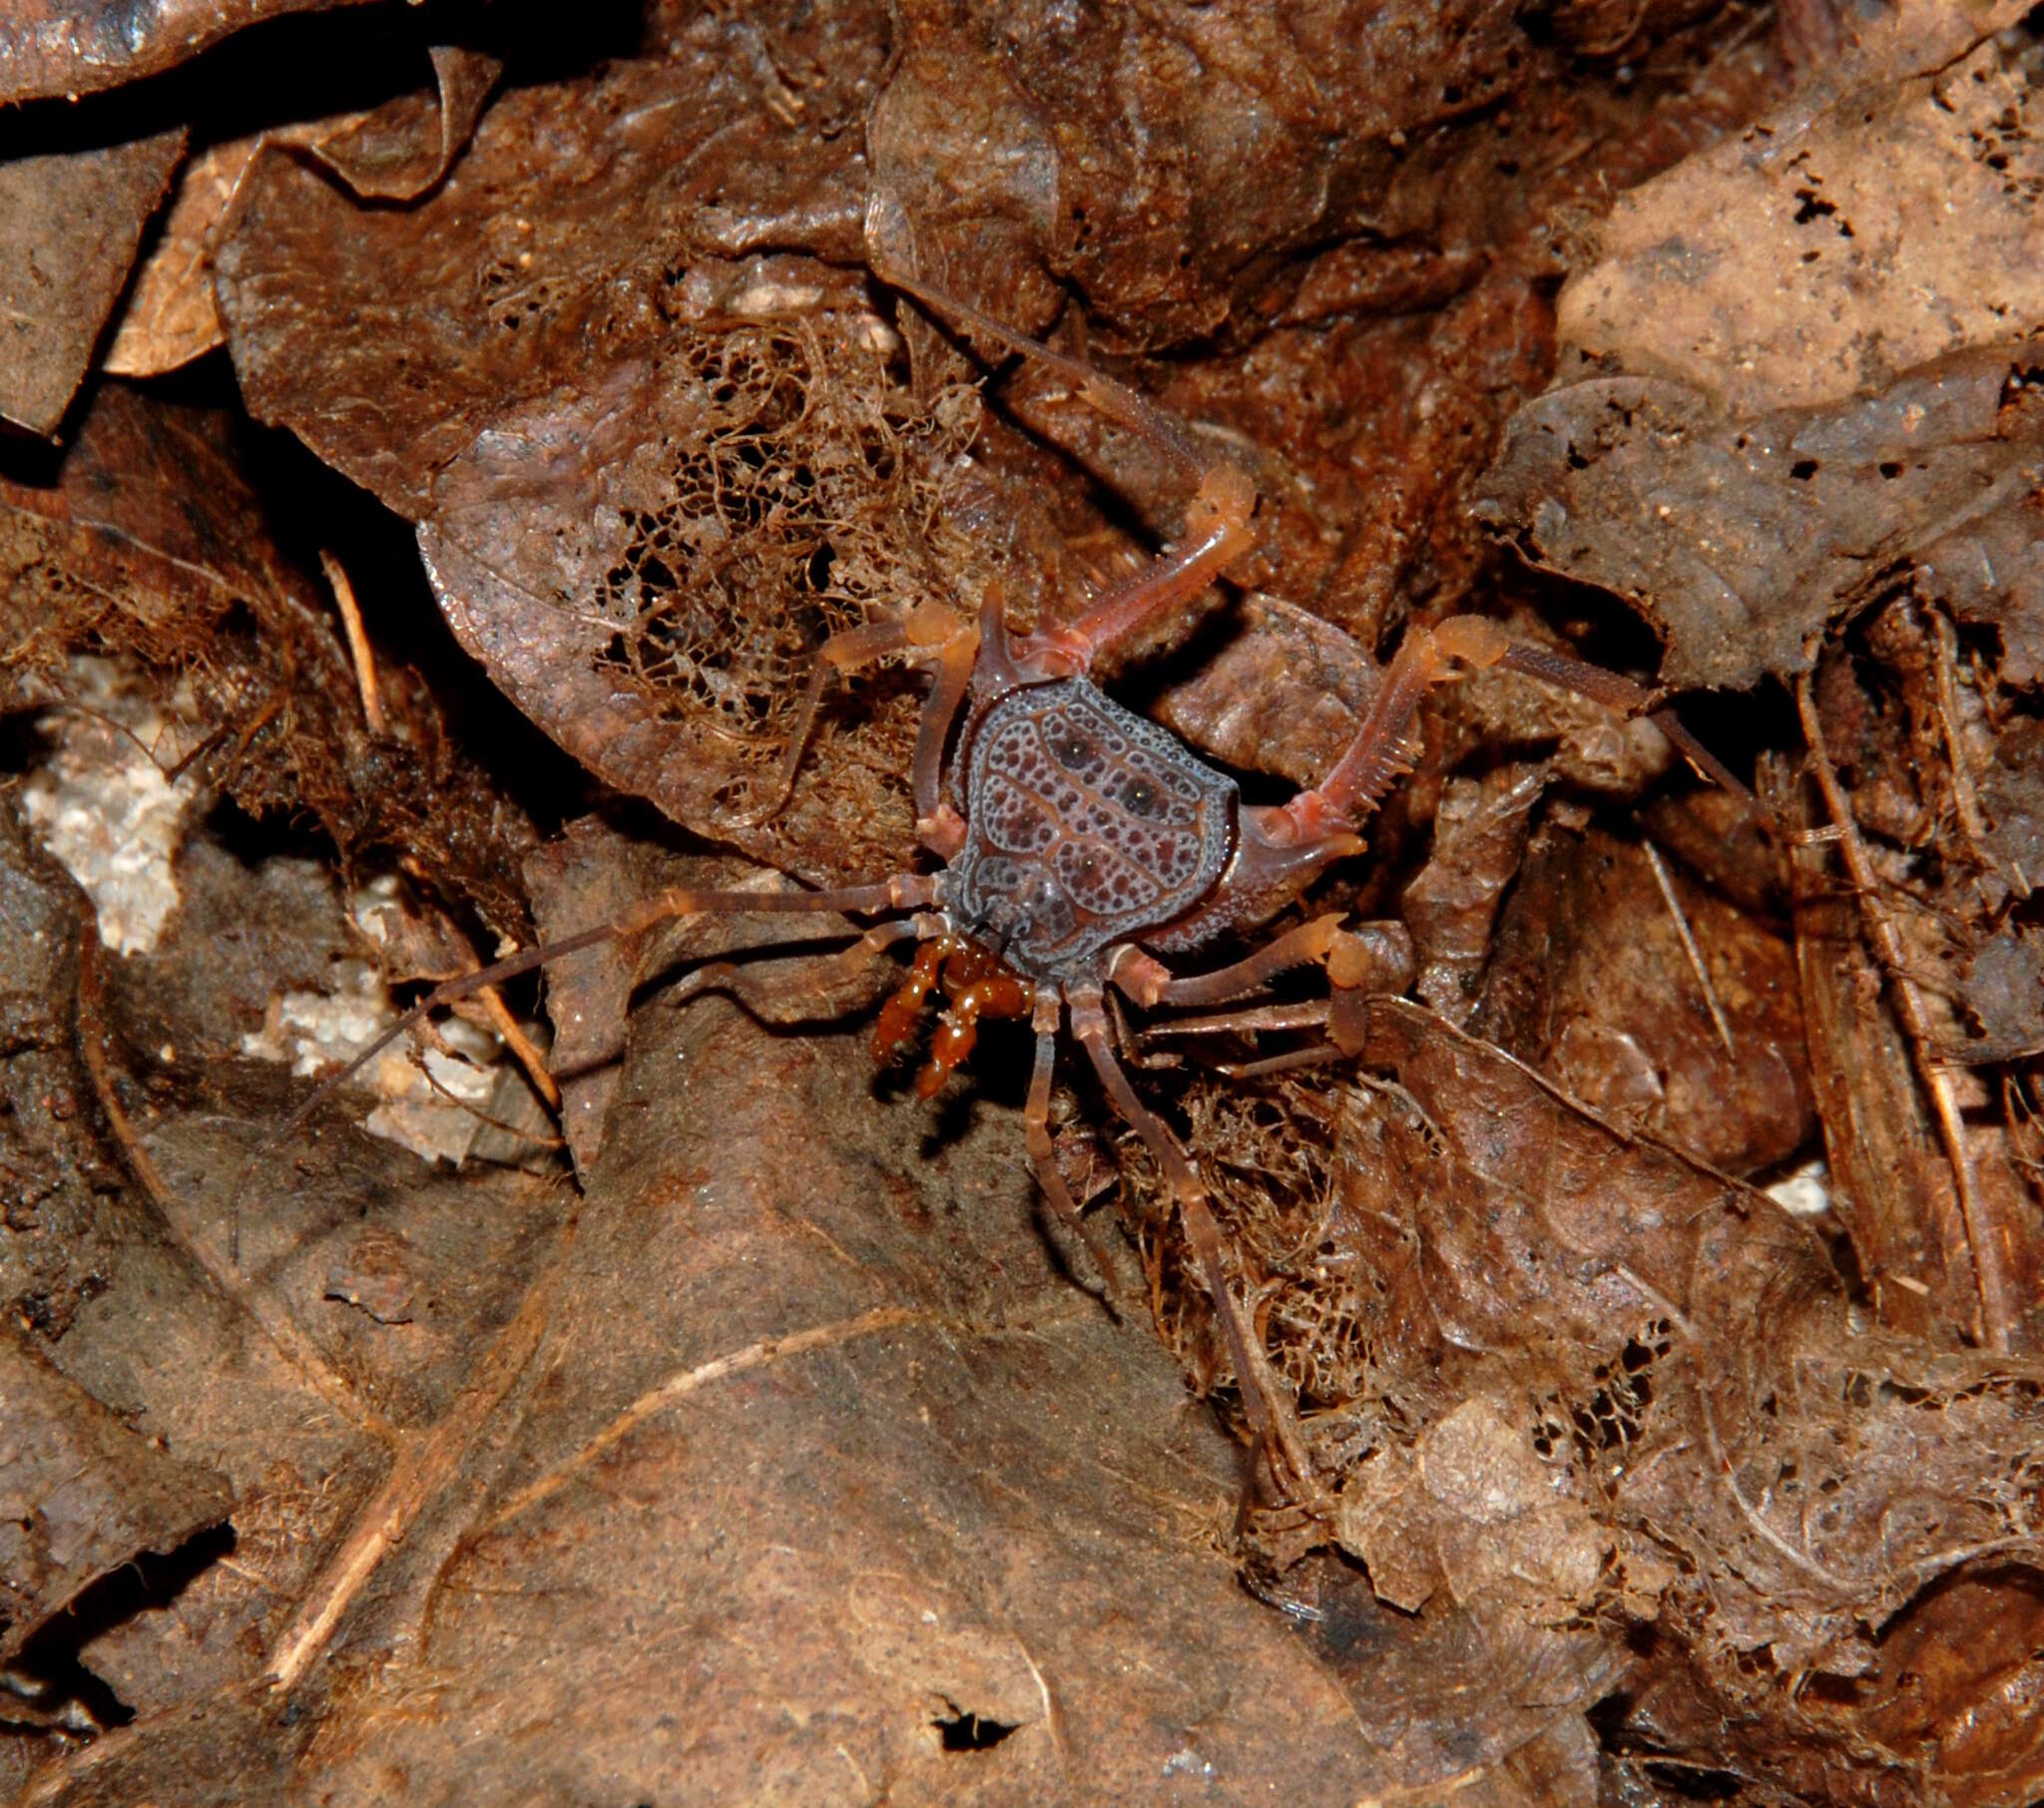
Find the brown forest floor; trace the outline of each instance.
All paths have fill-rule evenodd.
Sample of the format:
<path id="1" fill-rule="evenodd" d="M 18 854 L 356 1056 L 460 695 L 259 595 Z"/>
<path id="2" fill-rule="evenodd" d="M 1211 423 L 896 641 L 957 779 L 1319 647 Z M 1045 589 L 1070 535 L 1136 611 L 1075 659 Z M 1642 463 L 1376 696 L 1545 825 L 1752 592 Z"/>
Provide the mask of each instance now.
<path id="1" fill-rule="evenodd" d="M 2028 131 L 2044 31 L 2007 0 L 1400 0 L 1308 6 L 844 0 L 323 7 L 314 0 L 22 0 L 1 19 L 0 590 L 0 1787 L 31 1803 L 567 1803 L 2025 1804 L 2044 1799 L 2044 154 Z M 826 635 L 913 609 L 1055 620 L 1174 531 L 1184 489 L 1039 372 L 984 362 L 869 274 L 869 217 L 934 280 L 1152 393 L 1259 483 L 1258 550 L 1110 684 L 1265 799 L 1326 771 L 1408 628 L 1467 611 L 1660 686 L 1740 786 L 1703 783 L 1651 723 L 1501 672 L 1431 697 L 1406 781 L 1301 909 L 1405 923 L 1417 979 L 1347 1011 L 1343 1057 L 1253 1079 L 1221 1070 L 1315 1043 L 1316 1030 L 1198 1042 L 1137 1025 L 1138 1087 L 1202 1164 L 1264 1357 L 1300 1407 L 1313 1488 L 1251 1491 L 1241 1395 L 1158 1174 L 1085 1080 L 1060 1083 L 1056 1155 L 1148 1310 L 1116 1320 L 1038 1202 L 1023 1153 L 1027 1038 L 998 1032 L 934 1101 L 873 1067 L 862 1026 L 899 966 L 824 980 L 798 945 L 844 925 L 702 918 L 467 1002 L 295 1121 L 314 1083 L 429 985 L 683 879 L 760 888 L 872 878 L 916 862 L 907 773 L 922 679 L 887 668 L 831 690 L 785 808 L 754 817 Z M 507 1029 L 564 1079 L 558 1110 L 506 1051 Z"/>

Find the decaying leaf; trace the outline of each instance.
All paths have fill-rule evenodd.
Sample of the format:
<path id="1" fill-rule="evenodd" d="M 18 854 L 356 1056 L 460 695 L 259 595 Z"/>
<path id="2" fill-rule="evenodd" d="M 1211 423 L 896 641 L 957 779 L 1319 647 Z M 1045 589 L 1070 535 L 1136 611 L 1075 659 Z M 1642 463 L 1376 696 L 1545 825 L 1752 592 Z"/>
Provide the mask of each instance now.
<path id="1" fill-rule="evenodd" d="M 0 97 L 11 103 L 40 98 L 74 96 L 113 88 L 173 67 L 220 40 L 263 19 L 345 3 L 349 0 L 23 0 L 0 26 Z"/>
<path id="2" fill-rule="evenodd" d="M 23 1334 L 11 1327 L 0 1339 L 0 1398 L 5 1404 L 4 1466 L 7 1528 L 0 1655 L 11 1659 L 50 1618 L 71 1606 L 89 1583 L 144 1552 L 169 1553 L 204 1530 L 225 1521 L 232 1497 L 225 1479 L 172 1456 L 125 1426 L 92 1395 L 58 1373 Z"/>
<path id="3" fill-rule="evenodd" d="M 2027 404 L 2021 347 L 1986 347 L 1911 370 L 1868 398 L 1743 417 L 1726 414 L 1700 390 L 1668 378 L 1594 377 L 1559 388 L 1515 415 L 1479 507 L 1486 521 L 1514 535 L 1537 565 L 1624 596 L 1665 641 L 1661 675 L 1670 684 L 1738 687 L 1807 670 L 1824 626 L 1898 581 L 1928 549 L 2027 499 L 2044 479 L 2037 410 Z"/>
<path id="4" fill-rule="evenodd" d="M 183 155 L 187 136 L 182 126 L 106 146 L 36 154 L 20 151 L 18 125 L 0 167 L 0 417 L 38 435 L 54 435 L 92 362 L 94 349 L 130 276 L 145 227 L 163 199 Z"/>
<path id="5" fill-rule="evenodd" d="M 437 87 L 436 98 L 405 96 L 372 113 L 280 127 L 207 146 L 186 162 L 109 342 L 101 367 L 114 375 L 149 376 L 178 368 L 226 342 L 214 294 L 212 262 L 215 237 L 232 211 L 243 179 L 261 153 L 293 146 L 364 199 L 387 202 L 413 201 L 440 181 L 465 147 L 503 68 L 498 59 L 478 51 L 436 46 L 429 52 Z"/>
<path id="6" fill-rule="evenodd" d="M 2044 1005 L 2035 952 L 2044 813 L 2030 100 L 2037 34 L 1992 5 L 1906 0 L 1877 21 L 1818 1 L 1260 8 L 669 3 L 535 19 L 434 10 L 403 41 L 479 48 L 385 59 L 308 99 L 243 92 L 266 37 L 198 54 L 263 6 L 151 14 L 80 88 L 156 68 L 147 117 L 201 147 L 112 356 L 174 380 L 87 390 L 67 445 L 0 449 L 0 1283 L 35 1438 L 0 1465 L 22 1505 L 0 1686 L 0 1785 L 32 1802 L 1118 1801 L 2027 1806 L 2037 1797 Z M 774 797 L 825 638 L 899 614 L 1057 618 L 1180 534 L 1190 485 L 1055 369 L 1009 366 L 872 273 L 909 264 L 1157 398 L 1260 487 L 1253 553 L 1107 664 L 1106 684 L 1270 802 L 1327 772 L 1414 626 L 1481 612 L 1524 654 L 1426 698 L 1392 793 L 1302 909 L 1348 922 L 1340 955 L 1201 1022 L 1123 1006 L 1134 1084 L 1199 1164 L 1253 1345 L 1301 1413 L 1295 1488 L 1261 1464 L 1183 1212 L 1075 1062 L 1059 1068 L 1053 1150 L 1131 1304 L 1113 1317 L 1027 1174 L 1024 1027 L 988 1021 L 967 1083 L 924 1102 L 866 1033 L 903 968 L 843 917 L 707 915 L 510 974 L 320 1094 L 308 1071 L 427 986 L 540 934 L 576 936 L 675 883 L 761 893 L 880 875 L 918 860 L 907 772 L 923 678 L 888 665 L 830 678 L 783 806 Z M 1524 671 L 1561 652 L 1634 677 L 1749 694 L 1677 699 L 1703 789 L 1657 699 L 1593 703 Z M 446 1130 L 407 1153 L 359 1123 L 402 1093 Z M 500 1043 L 563 1097 L 558 1121 L 511 1108 Z M 275 43 L 378 44 L 376 16 L 342 10 Z"/>
<path id="7" fill-rule="evenodd" d="M 1859 41 L 1831 58 L 1815 85 L 1722 144 L 1622 198 L 1598 228 L 1599 260 L 1573 277 L 1559 301 L 1558 329 L 1567 340 L 1636 372 L 1690 383 L 1736 418 L 1817 406 L 1885 387 L 1910 368 L 2006 338 L 2044 313 L 2044 229 L 2036 215 L 2044 171 L 2032 122 L 2036 48 L 2016 26 L 2023 7 L 1907 0 L 1852 22 Z"/>

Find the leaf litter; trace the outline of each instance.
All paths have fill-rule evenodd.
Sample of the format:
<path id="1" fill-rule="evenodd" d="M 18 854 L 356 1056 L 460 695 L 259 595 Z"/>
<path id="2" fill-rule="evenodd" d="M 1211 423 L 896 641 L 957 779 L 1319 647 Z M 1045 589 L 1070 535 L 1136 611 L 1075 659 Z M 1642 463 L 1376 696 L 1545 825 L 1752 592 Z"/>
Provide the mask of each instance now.
<path id="1" fill-rule="evenodd" d="M 371 8 L 234 32 L 260 8 L 208 8 L 86 77 L 0 37 L 7 93 L 147 84 L 193 200 L 141 238 L 165 176 L 89 248 L 60 196 L 99 120 L 18 115 L 7 166 L 50 269 L 123 264 L 21 327 L 46 441 L 0 452 L 1 685 L 11 774 L 0 845 L 7 1524 L 21 1529 L 1 1607 L 6 1782 L 27 1802 L 915 1800 L 2027 1803 L 2041 1788 L 2039 1439 L 2040 664 L 2031 31 L 2016 8 L 1457 7 L 985 12 L 845 4 L 553 19 L 435 9 L 383 87 L 292 79 L 289 49 L 393 29 Z M 281 1140 L 321 1002 L 443 978 L 668 885 L 866 879 L 909 857 L 915 681 L 885 669 L 829 690 L 785 807 L 763 812 L 823 638 L 910 609 L 1058 614 L 1152 549 L 1184 497 L 1053 383 L 987 369 L 865 275 L 870 197 L 898 209 L 935 279 L 1151 389 L 1257 475 L 1259 550 L 1118 687 L 1249 784 L 1310 781 L 1349 738 L 1403 626 L 1466 609 L 1666 685 L 1760 803 L 1698 787 L 1654 724 L 1501 673 L 1443 693 L 1422 717 L 1415 771 L 1307 908 L 1351 912 L 1412 997 L 1280 997 L 1304 1030 L 1201 1038 L 1139 1025 L 1140 1085 L 1201 1161 L 1267 1358 L 1300 1404 L 1319 1495 L 1252 1492 L 1230 1357 L 1156 1173 L 1083 1087 L 1058 1102 L 1059 1163 L 1122 1241 L 1140 1322 L 1104 1314 L 1024 1178 L 1020 1049 L 990 1034 L 971 1086 L 912 1103 L 858 1033 L 889 972 L 819 975 L 799 931 L 711 917 L 557 962 L 544 995 L 473 1000 L 424 1058 L 435 1107 L 469 1128 L 435 1162 L 364 1133 L 354 1087 Z M 515 1079 L 464 1105 L 444 1063 L 510 1038 L 559 1079 L 558 1121 Z M 175 788 L 180 811 L 123 840 L 118 787 Z M 92 344 L 115 368 L 186 375 L 77 385 Z M 153 945 L 108 867 L 153 891 Z M 128 322 L 102 328 L 138 256 Z"/>

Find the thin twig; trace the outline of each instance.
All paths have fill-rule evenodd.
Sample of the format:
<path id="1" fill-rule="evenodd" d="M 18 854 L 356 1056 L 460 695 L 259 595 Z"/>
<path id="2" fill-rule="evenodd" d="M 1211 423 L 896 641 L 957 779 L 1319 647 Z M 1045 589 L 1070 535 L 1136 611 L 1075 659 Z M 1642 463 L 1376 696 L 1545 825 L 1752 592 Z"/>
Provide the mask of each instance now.
<path id="1" fill-rule="evenodd" d="M 1908 973 L 1897 933 L 1882 904 L 1878 879 L 1827 751 L 1809 678 L 1805 673 L 1796 679 L 1797 704 L 1817 783 L 1839 834 L 1838 847 L 1857 893 L 1867 937 L 1889 983 L 1920 1081 L 1931 1101 L 1952 1172 L 1975 1276 L 1978 1305 L 1974 1336 L 1987 1349 L 2006 1353 L 2018 1315 L 2013 1289 L 2003 1257 L 2003 1239 L 1974 1180 L 1956 1097 L 1947 1068 L 1933 1054 L 1938 1042 L 1930 1027 L 1920 990 Z"/>
<path id="2" fill-rule="evenodd" d="M 562 1103 L 560 1091 L 540 1052 L 525 1034 L 494 985 L 481 988 L 478 996 L 498 1033 L 531 1082 L 552 1112 L 559 1113 Z"/>
<path id="3" fill-rule="evenodd" d="M 1957 656 L 1956 634 L 1951 622 L 1941 613 L 1933 610 L 1929 614 L 1936 655 L 1934 662 L 1939 714 L 1944 733 L 1952 781 L 1954 804 L 1962 832 L 1976 860 L 2001 870 L 2022 897 L 2031 889 L 2019 866 L 2012 872 L 2001 868 L 1988 850 L 1989 834 L 1961 734 L 1956 674 Z"/>
<path id="4" fill-rule="evenodd" d="M 401 1544 L 435 1494 L 459 1471 L 477 1436 L 539 1346 L 548 1323 L 555 1281 L 565 1268 L 558 1258 L 545 1276 L 529 1290 L 517 1314 L 494 1339 L 474 1375 L 447 1413 L 426 1432 L 407 1434 L 382 1489 L 356 1519 L 345 1540 L 311 1583 L 299 1607 L 274 1644 L 265 1670 L 278 1690 L 287 1690 L 303 1675 L 323 1649 L 344 1612 L 392 1549 Z"/>
<path id="5" fill-rule="evenodd" d="M 1652 840 L 1644 840 L 1643 846 L 1658 886 L 1669 909 L 1684 950 L 1701 988 L 1707 1008 L 1726 1053 L 1736 1060 L 1737 1055 L 1730 1027 L 1662 855 Z"/>
<path id="6" fill-rule="evenodd" d="M 337 557 L 323 547 L 319 555 L 322 567 L 335 598 L 358 684 L 366 725 L 371 735 L 380 738 L 386 733 L 372 654 L 349 578 Z"/>

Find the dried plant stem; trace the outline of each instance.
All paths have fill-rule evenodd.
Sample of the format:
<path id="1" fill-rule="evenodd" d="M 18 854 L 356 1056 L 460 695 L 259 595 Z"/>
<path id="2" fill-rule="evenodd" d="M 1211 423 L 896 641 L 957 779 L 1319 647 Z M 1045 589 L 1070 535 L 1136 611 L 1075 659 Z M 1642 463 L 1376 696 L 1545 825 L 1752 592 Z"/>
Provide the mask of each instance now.
<path id="1" fill-rule="evenodd" d="M 372 654 L 349 578 L 337 557 L 323 548 L 319 554 L 322 567 L 335 598 L 356 677 L 366 724 L 371 736 L 382 737 L 385 728 Z"/>
<path id="2" fill-rule="evenodd" d="M 1894 924 L 1880 901 L 1879 882 L 1825 744 L 1807 674 L 1796 679 L 1797 704 L 1815 776 L 1838 835 L 1838 845 L 1859 902 L 1867 937 L 1887 978 L 1919 1078 L 1931 1102 L 1951 1167 L 1978 1290 L 1975 1338 L 1987 1349 L 2006 1353 L 2018 1314 L 2004 1255 L 2005 1229 L 1995 1223 L 1974 1178 L 1954 1089 L 1946 1066 L 1932 1053 L 1937 1044 L 1928 1022 L 1920 989 L 1908 975 Z"/>
<path id="3" fill-rule="evenodd" d="M 540 1052 L 526 1035 L 504 1002 L 500 992 L 494 985 L 480 989 L 479 998 L 494 1027 L 550 1110 L 558 1114 L 562 1103 L 560 1091 Z"/>
<path id="4" fill-rule="evenodd" d="M 2027 876 L 2016 863 L 2003 868 L 1988 851 L 1989 829 L 1979 803 L 1978 792 L 1962 739 L 1957 682 L 1957 638 L 1952 623 L 1942 614 L 1932 610 L 1928 614 L 1935 645 L 1934 664 L 1939 714 L 1944 735 L 1952 779 L 1954 807 L 1969 849 L 1982 865 L 1998 868 L 2021 896 L 2028 897 L 2031 887 Z"/>
<path id="5" fill-rule="evenodd" d="M 437 1491 L 460 1471 L 478 1434 L 539 1346 L 549 1321 L 555 1279 L 564 1269 L 558 1258 L 545 1276 L 531 1288 L 515 1317 L 494 1338 L 469 1382 L 447 1413 L 426 1431 L 406 1434 L 382 1488 L 357 1518 L 338 1549 L 308 1586 L 302 1601 L 272 1647 L 265 1670 L 277 1689 L 286 1690 L 302 1677 L 325 1647 L 341 1617 L 389 1552 L 401 1544 Z"/>
<path id="6" fill-rule="evenodd" d="M 1669 910 L 1687 958 L 1699 982 L 1706 1005 L 1720 1040 L 1728 1056 L 1737 1059 L 1732 1033 L 1664 860 L 1659 850 L 1651 840 L 1644 840 L 1643 846 L 1650 867 Z"/>

